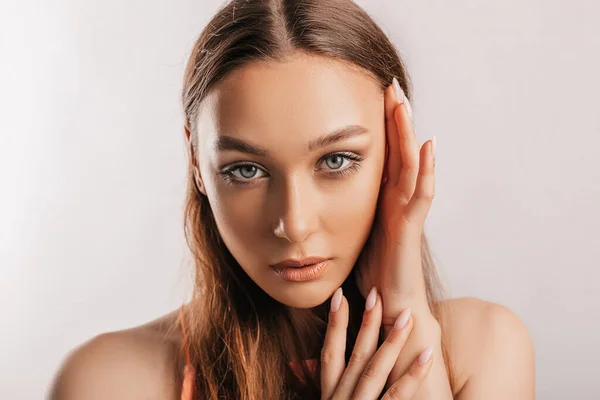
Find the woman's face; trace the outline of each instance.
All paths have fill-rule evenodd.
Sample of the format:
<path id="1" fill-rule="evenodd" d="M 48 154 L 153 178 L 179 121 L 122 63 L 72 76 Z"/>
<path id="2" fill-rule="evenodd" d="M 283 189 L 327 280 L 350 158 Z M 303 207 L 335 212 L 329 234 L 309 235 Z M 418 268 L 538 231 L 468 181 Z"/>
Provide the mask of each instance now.
<path id="1" fill-rule="evenodd" d="M 297 53 L 291 61 L 284 63 L 252 63 L 231 73 L 210 92 L 199 113 L 197 158 L 201 177 L 200 189 L 208 198 L 220 233 L 229 250 L 252 280 L 274 299 L 291 307 L 311 308 L 325 302 L 349 275 L 369 235 L 375 213 L 385 157 L 384 97 L 375 80 L 334 60 Z M 318 278 L 301 282 L 284 280 L 272 266 L 287 259 L 301 259 L 314 256 L 329 259 L 323 274 Z"/>

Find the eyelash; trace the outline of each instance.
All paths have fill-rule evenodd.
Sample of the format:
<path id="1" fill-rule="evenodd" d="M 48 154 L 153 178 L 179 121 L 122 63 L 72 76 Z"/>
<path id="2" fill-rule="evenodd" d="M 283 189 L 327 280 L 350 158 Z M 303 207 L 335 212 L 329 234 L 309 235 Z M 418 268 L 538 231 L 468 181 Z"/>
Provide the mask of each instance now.
<path id="1" fill-rule="evenodd" d="M 332 170 L 326 174 L 332 177 L 344 177 L 355 172 L 359 169 L 364 158 L 356 153 L 350 152 L 337 152 L 326 155 L 319 160 L 319 164 L 330 158 L 337 156 L 340 156 L 351 161 L 352 164 L 343 169 Z M 228 184 L 234 185 L 239 184 L 245 185 L 255 183 L 253 182 L 260 178 L 250 178 L 247 180 L 240 180 L 232 175 L 233 171 L 246 166 L 252 166 L 258 169 L 262 169 L 258 165 L 251 163 L 240 163 L 228 167 L 219 173 L 223 176 L 224 181 Z"/>

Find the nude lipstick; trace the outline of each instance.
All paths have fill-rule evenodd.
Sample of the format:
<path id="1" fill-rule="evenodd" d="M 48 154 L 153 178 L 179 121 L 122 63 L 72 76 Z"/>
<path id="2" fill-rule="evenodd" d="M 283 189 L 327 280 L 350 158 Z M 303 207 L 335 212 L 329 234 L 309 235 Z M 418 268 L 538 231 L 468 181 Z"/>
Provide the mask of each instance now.
<path id="1" fill-rule="evenodd" d="M 280 278 L 286 281 L 295 282 L 302 282 L 316 279 L 323 275 L 324 272 L 330 261 L 330 259 L 319 257 L 310 257 L 303 259 L 288 259 L 271 266 Z"/>

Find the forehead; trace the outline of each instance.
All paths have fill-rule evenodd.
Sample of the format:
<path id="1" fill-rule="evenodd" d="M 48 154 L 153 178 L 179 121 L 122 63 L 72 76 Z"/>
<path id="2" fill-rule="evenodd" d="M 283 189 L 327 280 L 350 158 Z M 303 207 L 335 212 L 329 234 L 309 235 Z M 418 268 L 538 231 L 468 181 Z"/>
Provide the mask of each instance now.
<path id="1" fill-rule="evenodd" d="M 254 62 L 232 72 L 211 91 L 199 113 L 198 125 L 200 138 L 210 139 L 220 135 L 226 135 L 263 143 L 267 140 L 276 145 L 279 140 L 300 140 L 318 136 L 348 124 L 359 124 L 376 129 L 383 122 L 383 92 L 376 81 L 365 72 L 340 61 L 322 57 L 299 54 L 285 62 Z"/>

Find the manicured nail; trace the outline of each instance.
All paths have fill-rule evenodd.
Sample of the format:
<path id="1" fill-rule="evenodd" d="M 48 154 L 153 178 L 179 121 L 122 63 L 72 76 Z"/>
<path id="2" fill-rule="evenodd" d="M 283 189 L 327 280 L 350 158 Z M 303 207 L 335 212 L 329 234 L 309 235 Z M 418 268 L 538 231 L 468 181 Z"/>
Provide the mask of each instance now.
<path id="1" fill-rule="evenodd" d="M 433 136 L 432 143 L 432 155 L 434 159 L 436 155 L 436 136 Z"/>
<path id="2" fill-rule="evenodd" d="M 413 114 L 412 107 L 410 101 L 406 98 L 404 102 L 404 104 L 407 110 L 408 114 L 409 117 L 412 122 L 413 120 Z"/>
<path id="3" fill-rule="evenodd" d="M 400 86 L 399 83 L 395 77 L 393 79 L 393 87 L 397 101 L 400 103 L 404 102 L 406 98 L 404 92 Z"/>
<path id="4" fill-rule="evenodd" d="M 411 313 L 410 308 L 406 308 L 397 318 L 394 324 L 394 328 L 397 329 L 401 329 L 406 325 L 409 320 L 410 316 Z"/>
<path id="5" fill-rule="evenodd" d="M 339 309 L 341 305 L 342 297 L 342 289 L 343 288 L 339 287 L 332 298 L 331 305 L 331 311 L 336 313 Z"/>
<path id="6" fill-rule="evenodd" d="M 375 285 L 369 293 L 368 297 L 367 297 L 365 309 L 369 311 L 373 309 L 375 305 L 377 297 L 377 293 Z"/>
<path id="7" fill-rule="evenodd" d="M 423 365 L 427 363 L 431 358 L 433 350 L 432 346 L 430 344 L 419 356 L 417 360 L 417 364 Z"/>

